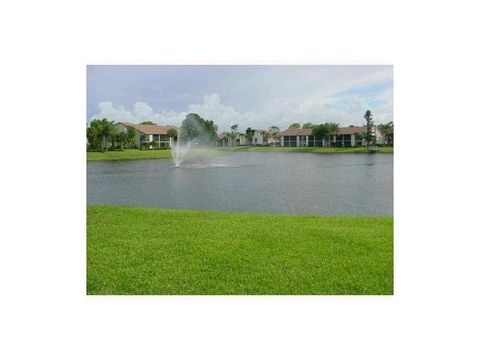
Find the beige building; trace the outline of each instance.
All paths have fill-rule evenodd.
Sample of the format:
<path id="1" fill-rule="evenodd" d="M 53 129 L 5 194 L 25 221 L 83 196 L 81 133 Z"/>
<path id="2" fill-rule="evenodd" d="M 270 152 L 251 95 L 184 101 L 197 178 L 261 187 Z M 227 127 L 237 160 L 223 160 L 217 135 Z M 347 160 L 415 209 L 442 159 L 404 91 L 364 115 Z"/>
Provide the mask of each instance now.
<path id="1" fill-rule="evenodd" d="M 217 141 L 217 146 L 236 146 L 247 145 L 248 143 L 247 139 L 244 134 L 237 134 L 236 139 L 235 137 L 234 142 L 233 139 L 229 138 L 225 132 L 221 132 L 223 133 L 218 134 Z"/>
<path id="2" fill-rule="evenodd" d="M 279 133 L 280 141 L 280 146 L 285 147 L 321 147 L 328 146 L 328 140 L 330 140 L 330 146 L 337 147 L 346 147 L 365 146 L 366 142 L 361 135 L 367 132 L 366 126 L 358 127 L 354 126 L 348 127 L 339 127 L 336 134 L 330 136 L 330 139 L 318 138 L 312 135 L 312 129 L 303 129 L 289 128 Z M 377 140 L 377 143 L 383 143 L 383 137 L 375 125 L 373 130 Z"/>
<path id="3" fill-rule="evenodd" d="M 144 148 L 148 149 L 157 148 L 169 148 L 170 146 L 171 138 L 167 136 L 167 131 L 172 128 L 176 130 L 176 127 L 172 126 L 150 125 L 136 124 L 125 122 L 119 122 L 115 125 L 119 132 L 126 132 L 128 128 L 133 128 L 136 134 L 135 141 L 138 148 Z"/>

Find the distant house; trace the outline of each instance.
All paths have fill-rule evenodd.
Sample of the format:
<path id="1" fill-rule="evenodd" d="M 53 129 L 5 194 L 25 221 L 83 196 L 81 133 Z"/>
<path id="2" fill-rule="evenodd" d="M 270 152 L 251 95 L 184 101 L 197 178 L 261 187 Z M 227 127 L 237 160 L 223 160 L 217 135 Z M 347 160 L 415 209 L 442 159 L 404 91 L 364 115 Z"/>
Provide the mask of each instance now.
<path id="1" fill-rule="evenodd" d="M 337 133 L 330 136 L 330 139 L 318 138 L 312 135 L 312 129 L 303 129 L 289 128 L 279 133 L 280 141 L 280 145 L 283 147 L 323 147 L 328 145 L 328 140 L 330 140 L 330 146 L 337 147 L 346 147 L 365 146 L 366 142 L 363 138 L 363 134 L 365 134 L 367 130 L 366 126 L 356 127 L 358 126 L 352 126 L 348 127 L 339 127 Z M 373 131 L 378 143 L 383 143 L 383 137 L 375 125 Z"/>
<path id="2" fill-rule="evenodd" d="M 251 145 L 255 146 L 259 146 L 264 145 L 264 140 L 263 132 L 260 130 L 256 130 L 255 128 L 254 133 Z"/>
<path id="3" fill-rule="evenodd" d="M 227 136 L 227 132 L 223 132 L 218 135 L 217 140 L 217 146 L 233 146 L 233 145 L 237 146 L 246 145 L 250 145 L 248 140 L 245 134 L 238 134 L 235 140 L 235 143 L 230 139 Z M 259 146 L 270 145 L 274 143 L 274 139 L 270 137 L 270 138 L 264 136 L 264 130 L 255 129 L 254 135 L 252 139 L 252 146 Z"/>
<path id="4" fill-rule="evenodd" d="M 169 148 L 171 139 L 167 135 L 167 131 L 172 128 L 176 129 L 176 127 L 172 126 L 150 125 L 136 124 L 125 122 L 118 122 L 115 126 L 119 132 L 126 132 L 128 128 L 133 128 L 136 134 L 135 141 L 138 148 L 152 149 L 153 148 Z"/>
<path id="5" fill-rule="evenodd" d="M 271 137 L 266 136 L 264 135 L 266 131 L 267 130 L 260 130 L 256 129 L 252 141 L 252 145 L 254 146 L 258 146 L 271 145 L 275 143 L 275 140 Z"/>
<path id="6" fill-rule="evenodd" d="M 217 146 L 236 146 L 247 145 L 248 143 L 247 139 L 244 134 L 237 134 L 237 135 L 234 142 L 231 138 L 229 138 L 225 132 L 221 132 L 223 133 L 218 134 L 217 141 Z"/>

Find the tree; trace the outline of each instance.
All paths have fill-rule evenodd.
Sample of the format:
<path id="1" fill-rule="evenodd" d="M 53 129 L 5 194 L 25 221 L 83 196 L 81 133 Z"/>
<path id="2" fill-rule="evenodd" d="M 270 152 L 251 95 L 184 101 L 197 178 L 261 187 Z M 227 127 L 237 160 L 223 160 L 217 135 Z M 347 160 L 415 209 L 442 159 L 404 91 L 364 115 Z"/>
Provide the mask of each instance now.
<path id="1" fill-rule="evenodd" d="M 132 127 L 127 127 L 126 137 L 126 141 L 128 145 L 130 148 L 135 146 L 136 144 L 136 140 L 135 142 L 136 136 L 136 132 L 134 128 Z"/>
<path id="2" fill-rule="evenodd" d="M 301 125 L 298 123 L 294 123 L 290 125 L 289 124 L 289 128 L 293 128 L 297 129 L 301 128 Z"/>
<path id="3" fill-rule="evenodd" d="M 183 121 L 179 133 L 179 139 L 182 141 L 190 141 L 194 140 L 201 144 L 210 144 L 216 141 L 217 135 L 217 127 L 212 120 L 206 120 L 202 118 L 197 114 L 189 113 Z"/>
<path id="4" fill-rule="evenodd" d="M 117 132 L 117 130 L 115 126 L 113 121 L 109 121 L 105 118 L 101 120 L 101 129 L 102 143 L 104 146 L 104 150 L 106 151 L 108 147 L 108 141 L 110 140 L 112 144 L 112 147 L 114 147 L 115 140 L 115 136 Z"/>
<path id="5" fill-rule="evenodd" d="M 90 143 L 98 150 L 106 151 L 108 147 L 108 141 L 110 140 L 113 147 L 115 143 L 115 137 L 117 130 L 115 126 L 113 121 L 109 121 L 105 118 L 101 120 L 97 119 L 91 120 L 90 126 L 87 130 L 87 137 Z"/>
<path id="6" fill-rule="evenodd" d="M 367 147 L 368 147 L 375 144 L 376 142 L 376 138 L 374 134 L 374 127 L 373 129 L 374 124 L 373 119 L 373 115 L 371 111 L 367 110 L 364 116 L 366 120 L 366 130 L 365 139 L 367 143 Z"/>
<path id="7" fill-rule="evenodd" d="M 379 124 L 378 127 L 379 130 L 384 137 L 386 143 L 389 144 L 393 145 L 394 137 L 394 125 L 392 121 L 389 122 L 385 124 Z"/>
<path id="8" fill-rule="evenodd" d="M 238 124 L 236 124 L 231 126 L 231 131 L 226 133 L 226 137 L 229 139 L 230 139 L 234 146 L 236 146 L 236 139 L 239 133 L 238 130 Z"/>
<path id="9" fill-rule="evenodd" d="M 151 121 L 144 121 L 139 124 L 141 125 L 157 125 L 157 124 Z"/>
<path id="10" fill-rule="evenodd" d="M 252 145 L 253 139 L 255 134 L 255 130 L 249 127 L 245 130 L 245 135 L 250 145 Z"/>
<path id="11" fill-rule="evenodd" d="M 356 141 L 361 140 L 362 142 L 362 147 L 363 145 L 363 139 L 365 139 L 366 132 L 358 133 L 357 131 L 355 134 L 354 132 L 355 140 Z"/>
<path id="12" fill-rule="evenodd" d="M 204 120 L 204 141 L 209 144 L 212 144 L 216 142 L 217 136 L 217 132 L 218 128 L 216 124 L 211 120 Z"/>
<path id="13" fill-rule="evenodd" d="M 329 129 L 327 125 L 325 124 L 319 124 L 321 125 L 316 125 L 312 130 L 312 135 L 316 137 L 315 138 L 323 140 L 324 139 L 329 137 Z"/>
<path id="14" fill-rule="evenodd" d="M 310 122 L 306 122 L 308 123 L 304 123 L 302 126 L 303 129 L 312 129 L 314 126 L 315 125 Z"/>
<path id="15" fill-rule="evenodd" d="M 330 146 L 330 137 L 338 132 L 338 126 L 340 126 L 336 123 L 330 122 L 314 126 L 312 129 L 312 133 L 316 138 L 325 139 L 327 140 L 328 146 Z"/>
<path id="16" fill-rule="evenodd" d="M 90 126 L 87 127 L 87 137 L 88 143 L 90 148 L 98 150 L 100 150 L 101 144 L 101 134 L 100 136 L 101 131 L 100 126 L 101 128 L 101 121 L 96 119 L 91 121 Z"/>
<path id="17" fill-rule="evenodd" d="M 330 133 L 331 135 L 336 134 L 338 132 L 339 124 L 337 123 L 329 122 L 331 123 L 327 123 L 328 129 L 329 127 Z"/>
<path id="18" fill-rule="evenodd" d="M 275 144 L 278 140 L 278 136 L 280 132 L 280 129 L 276 126 L 271 126 L 269 130 L 270 134 L 274 141 L 274 147 L 275 145 Z"/>
<path id="19" fill-rule="evenodd" d="M 260 132 L 263 138 L 263 142 L 267 144 L 268 146 L 269 140 L 272 136 L 269 130 L 263 130 Z"/>
<path id="20" fill-rule="evenodd" d="M 124 146 L 124 145 L 127 141 L 127 133 L 125 132 L 120 132 L 115 135 L 115 140 L 120 143 L 120 148 L 123 152 Z"/>
<path id="21" fill-rule="evenodd" d="M 176 141 L 178 136 L 178 132 L 177 129 L 173 128 L 169 128 L 167 131 L 167 137 L 169 138 L 173 138 L 174 141 Z"/>

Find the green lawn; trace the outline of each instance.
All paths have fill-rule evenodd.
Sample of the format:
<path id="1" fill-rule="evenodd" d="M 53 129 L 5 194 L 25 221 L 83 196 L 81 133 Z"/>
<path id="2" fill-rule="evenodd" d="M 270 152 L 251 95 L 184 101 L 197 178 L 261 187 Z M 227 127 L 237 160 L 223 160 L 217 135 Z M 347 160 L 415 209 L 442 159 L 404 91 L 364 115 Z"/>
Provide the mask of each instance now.
<path id="1" fill-rule="evenodd" d="M 141 151 L 137 149 L 126 149 L 122 151 L 116 150 L 118 151 L 95 152 L 91 151 L 87 152 L 87 161 L 98 160 L 124 160 L 147 159 L 167 159 L 171 158 L 170 150 L 165 149 L 159 150 L 145 150 Z"/>
<path id="2" fill-rule="evenodd" d="M 118 150 L 114 151 L 96 152 L 91 151 L 87 152 L 87 161 L 108 160 L 112 161 L 117 160 L 129 160 L 152 159 L 171 159 L 171 153 L 169 149 L 155 150 L 126 149 L 122 151 Z M 191 151 L 190 155 L 194 157 L 206 157 L 219 156 L 226 153 L 223 150 L 213 148 L 196 148 Z"/>
<path id="3" fill-rule="evenodd" d="M 281 215 L 183 210 L 151 209 L 115 206 L 89 206 L 87 212 L 87 294 L 393 294 L 393 217 L 347 217 Z"/>

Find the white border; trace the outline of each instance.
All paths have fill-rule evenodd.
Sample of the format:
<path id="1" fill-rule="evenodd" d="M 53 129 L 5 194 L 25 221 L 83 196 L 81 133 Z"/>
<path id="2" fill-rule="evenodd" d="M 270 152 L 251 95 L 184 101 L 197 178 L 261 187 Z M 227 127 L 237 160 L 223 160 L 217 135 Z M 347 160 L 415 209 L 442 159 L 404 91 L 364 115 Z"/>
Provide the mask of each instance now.
<path id="1" fill-rule="evenodd" d="M 440 3 L 430 6 L 428 2 L 348 1 L 243 2 L 212 1 L 126 2 L 110 1 L 60 2 L 49 1 L 3 4 L 0 25 L 3 36 L 1 73 L 3 164 L 0 268 L 2 276 L 1 340 L 0 358 L 76 359 L 187 358 L 316 358 L 323 355 L 326 359 L 478 358 L 477 327 L 479 321 L 478 232 L 474 227 L 478 221 L 478 152 L 476 148 L 479 63 L 477 48 L 479 25 L 473 2 Z M 85 291 L 85 96 L 85 64 L 394 64 L 396 141 L 395 164 L 395 296 L 388 297 L 85 297 Z M 472 138 L 471 142 L 458 139 L 456 133 Z"/>

